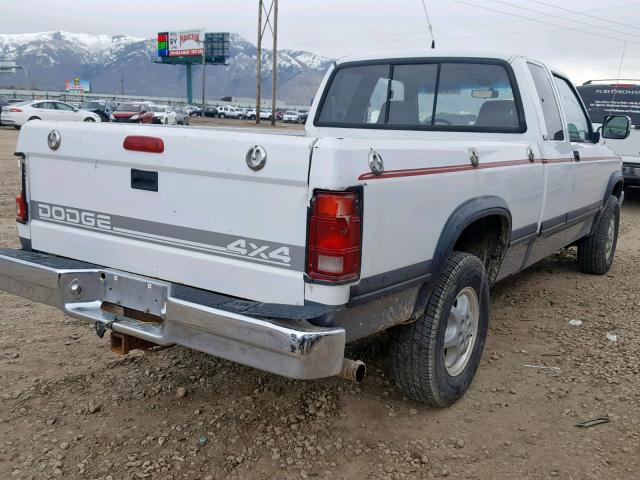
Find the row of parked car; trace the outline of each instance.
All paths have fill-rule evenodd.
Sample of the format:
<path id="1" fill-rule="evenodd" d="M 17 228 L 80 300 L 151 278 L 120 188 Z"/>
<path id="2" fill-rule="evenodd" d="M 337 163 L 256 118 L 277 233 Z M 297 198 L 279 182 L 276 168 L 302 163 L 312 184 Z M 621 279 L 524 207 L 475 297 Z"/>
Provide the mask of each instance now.
<path id="1" fill-rule="evenodd" d="M 125 102 L 119 103 L 112 100 L 94 100 L 77 103 L 65 102 L 57 100 L 14 101 L 0 95 L 0 125 L 12 125 L 18 128 L 31 119 L 100 122 L 152 123 L 170 125 L 189 125 L 191 116 L 202 116 L 201 108 L 191 105 L 183 107 L 173 107 L 166 105 L 157 105 L 150 102 Z M 256 109 L 243 108 L 229 105 L 215 107 L 211 106 L 205 109 L 205 116 L 208 117 L 256 120 Z M 261 109 L 259 115 L 262 120 L 269 120 L 275 115 L 275 120 L 290 123 L 306 123 L 308 111 L 296 110 L 279 110 L 274 113 L 269 109 Z"/>
<path id="2" fill-rule="evenodd" d="M 255 120 L 257 116 L 255 108 L 251 109 L 229 105 L 214 107 L 207 107 L 205 111 L 205 116 L 210 117 Z M 275 119 L 278 121 L 283 121 L 287 123 L 305 123 L 308 115 L 308 111 L 294 110 L 277 110 L 275 113 Z M 260 116 L 261 120 L 270 120 L 274 115 L 271 109 L 260 109 Z"/>
<path id="3" fill-rule="evenodd" d="M 7 125 L 19 128 L 27 122 L 33 120 L 81 121 L 90 122 L 116 122 L 139 123 L 152 123 L 168 125 L 189 125 L 191 110 L 187 108 L 175 108 L 165 105 L 157 105 L 146 102 L 127 102 L 119 103 L 108 100 L 98 100 L 82 102 L 77 104 L 48 99 L 17 102 L 12 102 L 0 96 L 0 125 Z"/>

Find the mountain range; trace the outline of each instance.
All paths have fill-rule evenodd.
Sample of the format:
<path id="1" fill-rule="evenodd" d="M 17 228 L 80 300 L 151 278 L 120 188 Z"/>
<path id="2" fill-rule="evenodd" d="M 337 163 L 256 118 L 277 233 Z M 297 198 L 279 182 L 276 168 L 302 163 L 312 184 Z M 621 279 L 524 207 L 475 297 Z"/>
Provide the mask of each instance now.
<path id="1" fill-rule="evenodd" d="M 62 31 L 21 34 L 0 34 L 0 61 L 14 61 L 25 69 L 26 73 L 0 74 L 0 88 L 20 87 L 24 88 L 59 91 L 64 89 L 65 81 L 78 77 L 90 81 L 94 93 L 120 93 L 123 86 L 125 94 L 132 95 L 186 97 L 186 67 L 177 65 L 163 65 L 156 63 L 156 40 L 136 38 L 126 35 L 96 35 L 73 33 Z M 255 98 L 257 47 L 233 32 L 230 36 L 230 62 L 228 66 L 208 66 L 206 70 L 206 95 L 210 100 L 226 96 Z M 332 60 L 306 51 L 278 50 L 278 98 L 290 104 L 308 105 Z M 268 99 L 271 95 L 271 79 L 272 51 L 263 49 L 262 61 L 263 69 L 263 95 Z M 201 67 L 196 65 L 193 69 L 193 86 L 195 99 L 201 96 Z"/>

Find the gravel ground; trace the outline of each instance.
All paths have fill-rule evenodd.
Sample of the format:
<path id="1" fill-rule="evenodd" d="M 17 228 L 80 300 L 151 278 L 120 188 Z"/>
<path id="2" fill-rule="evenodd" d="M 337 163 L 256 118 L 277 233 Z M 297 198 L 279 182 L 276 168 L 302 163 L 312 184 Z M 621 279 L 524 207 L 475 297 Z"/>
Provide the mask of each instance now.
<path id="1" fill-rule="evenodd" d="M 623 208 L 621 233 L 616 260 L 609 275 L 598 277 L 584 275 L 575 270 L 575 251 L 565 251 L 494 287 L 491 326 L 482 365 L 466 398 L 447 410 L 434 411 L 406 399 L 390 380 L 385 336 L 354 345 L 352 354 L 368 362 L 369 376 L 359 387 L 339 379 L 307 382 L 289 380 L 180 348 L 116 358 L 84 322 L 67 318 L 56 310 L 0 292 L 0 479 L 267 479 L 352 479 L 356 478 L 411 479 L 442 477 L 457 479 L 638 479 L 640 475 L 640 329 L 638 325 L 639 289 L 640 195 L 630 192 Z M 17 247 L 13 217 L 18 178 L 13 152 L 18 132 L 0 127 L 0 247 Z M 574 424 L 607 415 L 609 423 L 585 429 Z M 618 336 L 615 342 L 607 338 L 608 333 Z"/>

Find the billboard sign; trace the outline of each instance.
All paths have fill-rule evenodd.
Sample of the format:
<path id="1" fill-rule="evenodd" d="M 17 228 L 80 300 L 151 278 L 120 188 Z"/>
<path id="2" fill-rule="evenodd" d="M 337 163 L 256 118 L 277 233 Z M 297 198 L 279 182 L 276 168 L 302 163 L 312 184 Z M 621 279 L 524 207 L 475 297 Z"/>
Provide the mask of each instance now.
<path id="1" fill-rule="evenodd" d="M 175 32 L 162 32 L 158 34 L 158 57 L 186 57 L 197 56 L 202 57 L 203 53 L 205 37 L 205 33 L 204 29 L 199 29 L 195 30 L 191 30 Z"/>
<path id="2" fill-rule="evenodd" d="M 72 80 L 65 81 L 65 91 L 71 93 L 79 93 L 77 94 L 90 93 L 91 91 L 90 82 L 86 80 L 81 80 L 78 76 Z"/>
<path id="3" fill-rule="evenodd" d="M 229 33 L 225 32 L 218 32 L 216 33 L 206 33 L 206 41 L 205 45 L 206 59 L 206 64 L 221 64 L 225 65 L 229 63 L 230 51 L 230 40 Z"/>
<path id="4" fill-rule="evenodd" d="M 15 73 L 17 68 L 17 66 L 16 62 L 8 61 L 0 61 L 0 73 Z"/>

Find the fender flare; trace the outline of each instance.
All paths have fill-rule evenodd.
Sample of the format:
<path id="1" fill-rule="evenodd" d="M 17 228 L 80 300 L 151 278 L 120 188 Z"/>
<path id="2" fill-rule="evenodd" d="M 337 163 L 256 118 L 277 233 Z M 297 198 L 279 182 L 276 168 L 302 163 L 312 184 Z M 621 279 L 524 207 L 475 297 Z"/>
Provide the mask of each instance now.
<path id="1" fill-rule="evenodd" d="M 606 206 L 609 198 L 618 184 L 624 185 L 624 180 L 621 171 L 616 171 L 611 174 L 608 183 L 607 188 L 604 195 L 602 203 L 602 209 Z"/>
<path id="2" fill-rule="evenodd" d="M 472 223 L 482 218 L 493 215 L 498 215 L 504 217 L 507 221 L 510 236 L 512 223 L 511 213 L 506 203 L 502 198 L 495 196 L 483 196 L 469 199 L 458 206 L 449 217 L 441 233 L 432 258 L 432 271 L 434 278 L 438 276 L 448 257 L 453 250 L 454 245 L 464 230 Z"/>
<path id="3" fill-rule="evenodd" d="M 510 209 L 504 199 L 496 196 L 482 196 L 470 199 L 459 205 L 449 216 L 441 233 L 431 260 L 431 280 L 423 285 L 417 297 L 412 318 L 417 318 L 424 310 L 431 294 L 433 283 L 438 277 L 447 259 L 463 231 L 471 224 L 480 219 L 493 215 L 498 215 L 506 219 L 509 236 L 507 240 L 507 246 L 510 240 L 512 220 Z"/>

